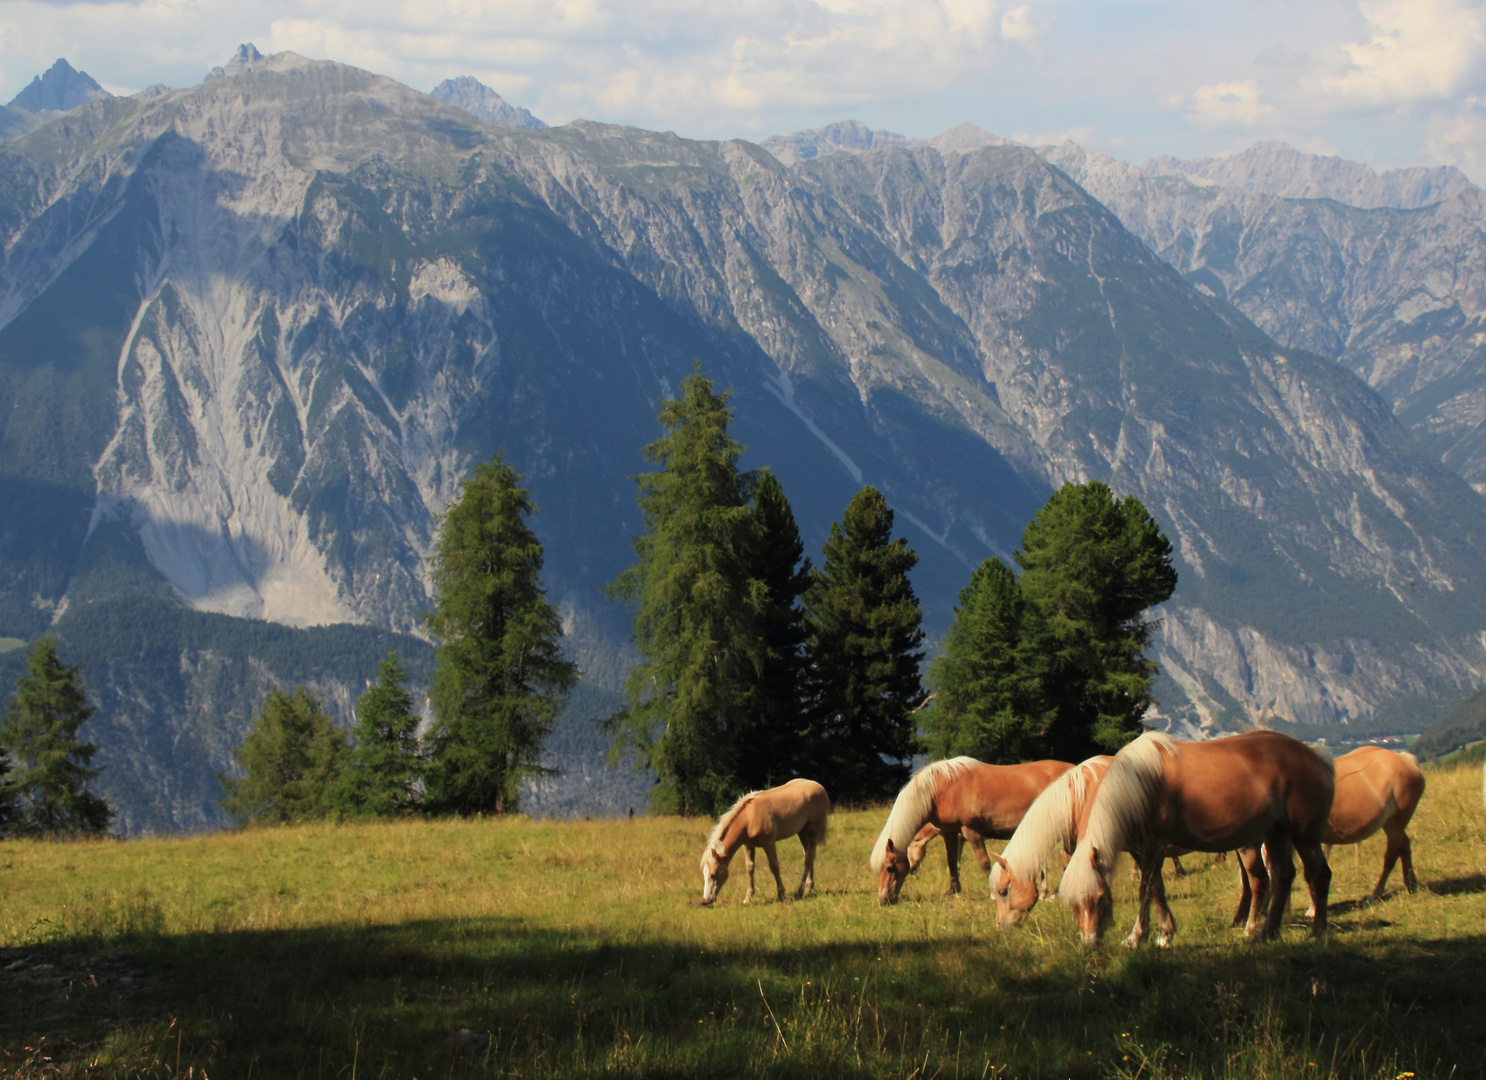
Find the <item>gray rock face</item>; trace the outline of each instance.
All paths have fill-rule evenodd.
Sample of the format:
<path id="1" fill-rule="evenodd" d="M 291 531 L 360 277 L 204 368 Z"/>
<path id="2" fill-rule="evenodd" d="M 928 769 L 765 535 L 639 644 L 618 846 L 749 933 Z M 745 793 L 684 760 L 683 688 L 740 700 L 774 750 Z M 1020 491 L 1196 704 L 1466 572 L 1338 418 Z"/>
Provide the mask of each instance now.
<path id="1" fill-rule="evenodd" d="M 1140 170 L 1151 177 L 1171 176 L 1184 177 L 1196 183 L 1252 193 L 1298 199 L 1330 199 L 1360 208 L 1418 208 L 1475 188 L 1468 178 L 1454 166 L 1413 167 L 1390 170 L 1380 175 L 1368 166 L 1335 157 L 1307 154 L 1280 142 L 1264 142 L 1230 156 L 1182 161 L 1168 156 L 1148 161 Z"/>
<path id="2" fill-rule="evenodd" d="M 1356 207 L 1330 199 L 1294 199 L 1164 176 L 1067 144 L 1043 154 L 1118 215 L 1123 223 L 1193 283 L 1234 304 L 1277 340 L 1337 360 L 1377 389 L 1420 443 L 1480 490 L 1486 493 L 1486 369 L 1482 368 L 1483 267 L 1486 261 L 1486 196 L 1476 187 L 1451 180 L 1452 193 L 1439 201 L 1409 209 Z"/>
<path id="3" fill-rule="evenodd" d="M 17 509 L 0 532 L 0 634 L 32 638 L 60 615 L 121 594 L 165 587 L 195 609 L 303 626 L 345 621 L 412 631 L 428 602 L 423 577 L 437 517 L 472 464 L 503 448 L 543 509 L 534 523 L 547 551 L 546 581 L 580 663 L 599 686 L 618 685 L 627 620 L 597 592 L 631 561 L 639 448 L 656 437 L 655 406 L 702 357 L 708 373 L 734 390 L 734 433 L 782 479 L 812 549 L 863 482 L 883 489 L 922 560 L 914 578 L 932 628 L 943 629 L 971 569 L 991 552 L 1007 556 L 1055 484 L 1098 477 L 1140 497 L 1176 545 L 1182 580 L 1156 647 L 1173 683 L 1167 714 L 1200 727 L 1278 716 L 1317 724 L 1428 713 L 1483 681 L 1486 513 L 1474 492 L 1415 444 L 1376 393 L 1338 365 L 1274 343 L 1231 306 L 1195 288 L 1069 177 L 1023 146 L 976 143 L 978 135 L 823 154 L 788 168 L 763 148 L 581 122 L 544 131 L 495 127 L 392 81 L 351 68 L 282 54 L 228 67 L 198 87 L 93 103 L 0 149 L 0 501 Z"/>
<path id="4" fill-rule="evenodd" d="M 858 121 L 848 120 L 833 123 L 822 128 L 764 139 L 760 144 L 783 164 L 792 165 L 834 153 L 856 153 L 891 147 L 912 147 L 929 146 L 942 151 L 968 151 L 985 146 L 1002 145 L 1008 142 L 969 123 L 963 123 L 932 139 L 911 139 L 896 133 L 871 129 Z"/>
<path id="5" fill-rule="evenodd" d="M 65 59 L 59 59 L 43 75 L 33 78 L 32 82 L 8 103 L 10 108 L 35 113 L 50 111 L 65 112 L 91 101 L 111 96 L 86 73 L 75 70 Z"/>
<path id="6" fill-rule="evenodd" d="M 547 124 L 535 117 L 525 108 L 510 105 L 498 93 L 471 76 L 462 76 L 457 78 L 444 80 L 429 93 L 431 97 L 460 109 L 482 121 L 506 127 L 538 130 L 548 128 Z"/>

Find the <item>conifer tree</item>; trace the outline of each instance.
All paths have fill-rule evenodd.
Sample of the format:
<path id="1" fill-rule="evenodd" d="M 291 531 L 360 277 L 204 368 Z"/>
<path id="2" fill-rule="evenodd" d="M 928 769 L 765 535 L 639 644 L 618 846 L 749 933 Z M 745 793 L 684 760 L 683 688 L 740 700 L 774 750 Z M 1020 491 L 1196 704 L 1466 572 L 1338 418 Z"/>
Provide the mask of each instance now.
<path id="1" fill-rule="evenodd" d="M 7 778 L 11 770 L 11 761 L 3 745 L 0 745 L 0 838 L 9 835 L 13 827 L 16 813 L 16 801 L 15 794 L 7 785 Z"/>
<path id="2" fill-rule="evenodd" d="M 320 700 L 302 685 L 291 694 L 279 688 L 270 693 L 242 745 L 233 752 L 245 772 L 241 778 L 219 777 L 227 795 L 219 801 L 228 814 L 240 822 L 283 824 L 322 819 L 332 811 L 332 794 L 338 780 L 346 751 L 346 733 L 335 726 Z"/>
<path id="3" fill-rule="evenodd" d="M 965 755 L 993 763 L 1012 764 L 1038 756 L 1047 719 L 1041 684 L 1023 640 L 1026 605 L 1013 571 L 994 555 L 984 561 L 961 592 L 954 622 L 944 641 L 943 652 L 930 667 L 929 680 L 935 691 L 934 707 L 920 715 L 925 732 L 924 745 L 934 759 Z"/>
<path id="4" fill-rule="evenodd" d="M 77 731 L 96 711 L 89 705 L 79 667 L 66 667 L 59 662 L 55 640 L 46 634 L 28 653 L 26 674 L 19 680 L 17 692 L 5 708 L 0 742 L 15 759 L 4 781 L 4 796 L 8 796 L 15 816 L 11 831 L 16 834 L 51 836 L 105 833 L 113 816 L 105 800 L 89 792 L 88 785 L 102 770 L 90 767 L 96 746 L 81 741 Z"/>
<path id="5" fill-rule="evenodd" d="M 632 542 L 638 560 L 609 587 L 610 597 L 630 602 L 635 610 L 632 639 L 642 658 L 626 679 L 627 707 L 609 719 L 609 727 L 616 735 L 615 756 L 631 751 L 658 775 L 650 806 L 657 812 L 711 815 L 726 807 L 739 793 L 737 737 L 748 725 L 748 689 L 756 683 L 764 661 L 764 647 L 756 625 L 764 587 L 749 575 L 753 522 L 747 500 L 750 479 L 736 468 L 743 447 L 728 435 L 730 393 L 717 394 L 699 367 L 681 383 L 679 397 L 663 401 L 657 418 L 667 434 L 644 448 L 644 457 L 660 470 L 635 477 L 646 530 Z"/>
<path id="6" fill-rule="evenodd" d="M 805 627 L 801 599 L 810 584 L 811 561 L 806 557 L 794 515 L 778 478 L 768 468 L 759 471 L 752 495 L 750 576 L 762 586 L 756 627 L 764 650 L 760 674 L 748 689 L 745 725 L 737 741 L 738 778 L 740 787 L 752 790 L 775 786 L 799 775 L 807 728 L 805 716 Z"/>
<path id="7" fill-rule="evenodd" d="M 814 571 L 805 599 L 810 671 L 811 776 L 828 778 L 833 798 L 843 802 L 889 798 L 906 779 L 915 742 L 913 711 L 923 696 L 919 677 L 922 611 L 907 575 L 918 559 L 903 539 L 892 540 L 893 514 L 880 492 L 868 485 L 854 496 L 839 524 L 833 524 L 821 567 Z"/>
<path id="8" fill-rule="evenodd" d="M 1019 588 L 1027 606 L 1022 645 L 1040 685 L 1050 715 L 1041 739 L 1044 754 L 1073 762 L 1095 753 L 1112 753 L 1141 732 L 1141 719 L 1151 703 L 1151 686 L 1158 667 L 1143 654 L 1158 623 L 1145 617 L 1146 608 L 1165 601 L 1174 592 L 1177 576 L 1171 562 L 1172 546 L 1135 496 L 1116 500 L 1108 486 L 1094 480 L 1086 484 L 1066 484 L 1052 495 L 1027 528 L 1015 559 L 1022 570 Z"/>
<path id="9" fill-rule="evenodd" d="M 520 782 L 543 771 L 539 763 L 542 742 L 577 679 L 577 667 L 561 656 L 561 621 L 540 583 L 543 549 L 526 520 L 537 511 L 514 470 L 499 456 L 476 467 L 442 517 L 432 567 L 434 610 L 424 618 L 439 643 L 431 697 L 434 715 L 425 802 L 434 812 L 464 815 L 514 812 L 518 807 Z"/>
<path id="10" fill-rule="evenodd" d="M 385 818 L 412 813 L 420 808 L 422 779 L 427 764 L 417 730 L 419 719 L 413 710 L 413 699 L 406 686 L 407 676 L 396 653 L 392 651 L 380 664 L 377 683 L 369 687 L 358 699 L 352 745 L 332 799 L 336 811 L 344 816 Z"/>

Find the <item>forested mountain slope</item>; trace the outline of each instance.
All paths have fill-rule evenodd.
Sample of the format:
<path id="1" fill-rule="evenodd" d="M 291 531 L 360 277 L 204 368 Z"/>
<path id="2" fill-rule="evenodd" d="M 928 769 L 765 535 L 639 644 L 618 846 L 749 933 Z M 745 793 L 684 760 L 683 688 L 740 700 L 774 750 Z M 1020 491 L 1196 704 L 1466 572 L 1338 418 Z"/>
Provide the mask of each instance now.
<path id="1" fill-rule="evenodd" d="M 305 626 L 347 621 L 403 632 L 417 629 L 435 518 L 471 464 L 503 448 L 538 502 L 549 584 L 582 665 L 599 686 L 617 684 L 627 620 L 597 590 L 630 562 L 640 446 L 656 437 L 655 407 L 700 357 L 707 373 L 736 390 L 734 434 L 781 477 L 812 550 L 861 483 L 881 487 L 922 559 L 915 581 L 932 628 L 943 628 L 972 567 L 991 552 L 1010 555 L 1029 516 L 1061 481 L 1096 477 L 1140 496 L 1177 546 L 1181 581 L 1158 645 L 1175 687 L 1163 709 L 1194 722 L 1386 720 L 1436 711 L 1482 681 L 1485 515 L 1476 493 L 1415 444 L 1371 389 L 1327 359 L 1276 345 L 1236 310 L 1186 281 L 1074 182 L 1027 148 L 962 140 L 818 156 L 789 167 L 761 148 L 581 122 L 546 131 L 492 126 L 393 81 L 338 64 L 283 55 L 238 61 L 196 88 L 94 102 L 0 148 L 0 590 L 0 634 L 27 638 L 119 596 L 173 595 L 197 610 Z M 184 724 L 161 705 L 158 724 Z"/>

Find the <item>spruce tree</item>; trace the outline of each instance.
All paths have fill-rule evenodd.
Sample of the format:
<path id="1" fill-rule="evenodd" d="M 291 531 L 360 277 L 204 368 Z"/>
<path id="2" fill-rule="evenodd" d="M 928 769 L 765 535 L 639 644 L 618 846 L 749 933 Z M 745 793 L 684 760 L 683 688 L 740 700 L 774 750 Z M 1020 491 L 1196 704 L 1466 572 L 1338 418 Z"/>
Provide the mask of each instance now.
<path id="1" fill-rule="evenodd" d="M 853 498 L 839 524 L 833 524 L 821 567 L 812 572 L 812 583 L 805 596 L 810 672 L 810 732 L 811 776 L 828 779 L 833 798 L 843 802 L 888 799 L 907 778 L 915 740 L 913 712 L 923 695 L 919 679 L 922 611 L 907 575 L 918 559 L 903 539 L 892 540 L 893 514 L 880 492 L 868 485 Z"/>
<path id="2" fill-rule="evenodd" d="M 737 740 L 738 786 L 752 790 L 775 786 L 799 775 L 807 727 L 805 716 L 805 627 L 801 599 L 810 584 L 811 561 L 806 557 L 794 515 L 778 478 L 768 469 L 760 470 L 753 491 L 749 575 L 762 586 L 756 626 L 764 650 L 760 674 L 747 691 L 745 727 Z"/>
<path id="3" fill-rule="evenodd" d="M 1052 495 L 1027 528 L 1015 559 L 1021 568 L 1020 591 L 1027 604 L 1022 644 L 1041 686 L 1050 715 L 1041 739 L 1046 755 L 1074 761 L 1095 753 L 1113 753 L 1142 731 L 1141 719 L 1151 703 L 1151 686 L 1158 667 L 1143 655 L 1157 623 L 1145 616 L 1146 609 L 1169 598 L 1176 584 L 1171 545 L 1134 495 L 1116 500 L 1108 486 L 1095 480 L 1086 484 L 1066 484 Z"/>
<path id="4" fill-rule="evenodd" d="M 514 812 L 519 806 L 519 783 L 544 771 L 539 763 L 541 745 L 577 678 L 576 666 L 562 657 L 560 617 L 539 582 L 544 550 L 526 522 L 537 510 L 513 469 L 499 456 L 476 467 L 442 517 L 432 563 L 432 589 L 435 608 L 424 620 L 439 643 L 431 697 L 434 715 L 425 802 L 434 812 L 464 815 Z"/>
<path id="5" fill-rule="evenodd" d="M 965 754 L 992 763 L 1011 764 L 1038 756 L 1047 719 L 1041 684 L 1023 641 L 1026 605 L 1012 569 L 994 555 L 983 562 L 961 593 L 953 624 L 944 641 L 942 654 L 930 666 L 929 681 L 935 692 L 933 707 L 922 714 L 925 747 L 935 759 Z"/>
<path id="6" fill-rule="evenodd" d="M 332 793 L 337 783 L 346 751 L 346 734 L 335 726 L 319 699 L 301 685 L 292 694 L 278 688 L 270 693 L 242 745 L 233 752 L 245 774 L 239 778 L 218 776 L 227 794 L 219 801 L 226 812 L 239 822 L 282 824 L 322 819 L 332 811 Z"/>
<path id="7" fill-rule="evenodd" d="M 395 651 L 381 662 L 377 683 L 369 687 L 358 699 L 352 745 L 332 798 L 335 811 L 343 816 L 384 818 L 408 814 L 420 809 L 422 780 L 426 765 L 411 696 L 406 686 L 407 676 Z"/>
<path id="8" fill-rule="evenodd" d="M 0 740 L 14 760 L 3 786 L 15 816 L 11 831 L 19 835 L 61 836 L 106 833 L 113 815 L 105 800 L 89 792 L 88 785 L 102 770 L 89 767 L 97 747 L 79 740 L 78 730 L 96 711 L 89 705 L 79 666 L 67 667 L 61 664 L 54 639 L 47 634 L 34 645 L 27 657 L 26 674 L 19 680 L 17 693 L 6 706 Z"/>
<path id="9" fill-rule="evenodd" d="M 16 814 L 16 795 L 8 786 L 7 779 L 11 769 L 11 761 L 3 745 L 0 745 L 0 838 L 10 835 L 14 825 Z"/>
<path id="10" fill-rule="evenodd" d="M 699 367 L 681 383 L 679 397 L 663 401 L 657 418 L 667 434 L 642 451 L 660 470 L 636 477 L 645 529 L 632 543 L 638 561 L 609 586 L 610 597 L 631 602 L 635 612 L 632 639 L 642 658 L 626 679 L 627 706 L 608 721 L 616 737 L 614 756 L 633 751 L 638 762 L 653 769 L 658 779 L 650 804 L 656 812 L 712 815 L 729 805 L 739 791 L 737 738 L 748 726 L 749 691 L 763 669 L 765 649 L 756 624 L 764 587 L 751 577 L 752 517 L 747 502 L 749 479 L 736 466 L 744 448 L 728 435 L 730 393 L 717 394 Z"/>

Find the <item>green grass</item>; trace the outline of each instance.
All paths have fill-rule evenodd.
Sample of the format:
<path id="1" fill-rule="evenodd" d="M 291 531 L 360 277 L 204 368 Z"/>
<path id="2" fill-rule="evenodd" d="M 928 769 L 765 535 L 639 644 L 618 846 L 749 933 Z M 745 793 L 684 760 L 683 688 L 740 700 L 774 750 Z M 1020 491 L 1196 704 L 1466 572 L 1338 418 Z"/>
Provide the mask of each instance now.
<path id="1" fill-rule="evenodd" d="M 819 895 L 799 903 L 741 905 L 740 862 L 716 909 L 696 907 L 704 821 L 676 819 L 556 823 L 490 821 L 298 828 L 131 842 L 0 843 L 0 1076 L 421 1077 L 505 1075 L 1027 1077 L 1481 1077 L 1486 1056 L 1486 825 L 1479 769 L 1434 770 L 1413 830 L 1422 891 L 1358 908 L 1378 869 L 1379 843 L 1334 852 L 1333 931 L 1324 943 L 1307 943 L 1297 915 L 1279 944 L 1249 947 L 1227 925 L 1235 897 L 1232 869 L 1189 857 L 1190 877 L 1169 884 L 1180 931 L 1174 947 L 1131 954 L 1117 944 L 1131 915 L 1127 889 L 1115 915 L 1122 930 L 1094 954 L 1079 949 L 1067 911 L 1045 903 L 1018 932 L 1000 933 L 978 872 L 967 875 L 971 898 L 943 900 L 942 847 L 906 887 L 901 905 L 880 910 L 864 862 L 882 812 L 838 813 L 818 865 Z M 799 846 L 783 846 L 787 882 L 800 871 Z"/>

